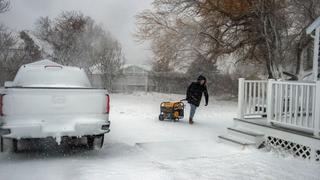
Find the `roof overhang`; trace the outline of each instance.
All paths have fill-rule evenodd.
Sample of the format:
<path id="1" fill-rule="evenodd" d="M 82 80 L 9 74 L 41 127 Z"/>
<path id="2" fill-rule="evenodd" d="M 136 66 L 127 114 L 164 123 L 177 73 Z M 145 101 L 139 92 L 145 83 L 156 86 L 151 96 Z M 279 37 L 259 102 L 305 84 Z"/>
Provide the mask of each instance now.
<path id="1" fill-rule="evenodd" d="M 306 30 L 306 32 L 307 34 L 311 34 L 316 28 L 320 27 L 320 17 L 319 17 L 310 25 L 309 26 Z"/>

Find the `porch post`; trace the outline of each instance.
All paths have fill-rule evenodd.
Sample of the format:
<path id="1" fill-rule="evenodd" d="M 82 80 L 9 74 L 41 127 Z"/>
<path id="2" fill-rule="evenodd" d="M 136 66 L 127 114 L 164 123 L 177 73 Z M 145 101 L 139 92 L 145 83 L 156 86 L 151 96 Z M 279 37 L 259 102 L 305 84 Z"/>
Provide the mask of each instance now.
<path id="1" fill-rule="evenodd" d="M 243 105 L 244 103 L 244 87 L 245 79 L 243 78 L 239 78 L 238 91 L 238 119 L 244 119 Z"/>
<path id="2" fill-rule="evenodd" d="M 274 79 L 270 79 L 268 80 L 267 89 L 267 103 L 266 107 L 267 115 L 267 120 L 268 124 L 271 124 L 271 120 L 273 119 L 273 105 L 274 107 L 273 98 L 273 84 L 275 80 Z"/>
<path id="3" fill-rule="evenodd" d="M 320 81 L 316 81 L 316 89 L 315 94 L 316 92 L 315 106 L 315 110 L 314 114 L 315 112 L 314 123 L 314 136 L 315 136 L 319 137 L 320 135 L 319 136 L 320 128 Z"/>
<path id="4" fill-rule="evenodd" d="M 314 50 L 313 65 L 313 71 L 314 81 L 317 81 L 318 71 L 318 66 L 319 50 L 319 45 L 320 31 L 320 27 L 317 27 L 315 30 L 314 45 Z"/>

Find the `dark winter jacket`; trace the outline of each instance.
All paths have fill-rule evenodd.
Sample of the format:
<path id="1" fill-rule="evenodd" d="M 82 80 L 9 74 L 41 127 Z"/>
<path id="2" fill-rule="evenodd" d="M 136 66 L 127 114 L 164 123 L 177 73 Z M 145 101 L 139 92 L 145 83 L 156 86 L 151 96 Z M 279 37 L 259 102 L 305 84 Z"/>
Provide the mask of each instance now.
<path id="1" fill-rule="evenodd" d="M 206 104 L 208 104 L 209 98 L 207 90 L 206 84 L 202 85 L 198 82 L 192 82 L 190 86 L 189 86 L 187 91 L 187 95 L 186 100 L 187 98 L 188 103 L 192 104 L 198 107 L 200 104 L 202 96 L 203 93 L 205 97 Z"/>

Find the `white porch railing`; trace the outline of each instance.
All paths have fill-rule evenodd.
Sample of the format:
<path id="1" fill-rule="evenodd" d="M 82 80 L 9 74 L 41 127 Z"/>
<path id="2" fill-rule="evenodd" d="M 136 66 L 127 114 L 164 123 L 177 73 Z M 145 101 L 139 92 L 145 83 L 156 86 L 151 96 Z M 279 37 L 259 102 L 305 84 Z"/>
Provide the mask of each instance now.
<path id="1" fill-rule="evenodd" d="M 316 83 L 311 83 L 292 81 L 277 81 L 273 80 L 265 81 L 250 81 L 240 78 L 239 81 L 238 118 L 243 119 L 253 115 L 267 115 L 267 119 L 269 123 L 281 124 L 282 125 L 289 128 L 294 128 L 302 131 L 306 130 L 311 131 L 317 136 L 319 136 L 320 128 L 320 80 Z"/>
<path id="2" fill-rule="evenodd" d="M 242 78 L 240 79 L 239 80 L 239 110 L 239 118 L 242 118 L 250 116 L 255 116 L 259 115 L 262 116 L 267 115 L 266 111 L 267 99 L 267 90 L 266 92 L 267 85 L 267 81 L 260 81 L 246 80 Z"/>
<path id="3" fill-rule="evenodd" d="M 268 118 L 269 121 L 294 127 L 298 128 L 302 128 L 308 130 L 313 130 L 314 126 L 315 118 L 314 114 L 315 110 L 315 105 L 316 87 L 315 83 L 310 83 L 288 82 L 277 82 L 272 82 L 272 94 L 273 98 L 272 102 L 268 108 L 271 108 Z"/>

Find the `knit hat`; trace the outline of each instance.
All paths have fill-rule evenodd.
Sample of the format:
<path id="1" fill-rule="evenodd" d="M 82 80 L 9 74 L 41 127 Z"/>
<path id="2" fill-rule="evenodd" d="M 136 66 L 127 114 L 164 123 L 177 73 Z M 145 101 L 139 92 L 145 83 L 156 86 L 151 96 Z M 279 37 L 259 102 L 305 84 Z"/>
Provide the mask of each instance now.
<path id="1" fill-rule="evenodd" d="M 206 78 L 204 76 L 200 75 L 197 79 L 198 81 L 203 80 L 207 81 L 206 80 Z"/>

